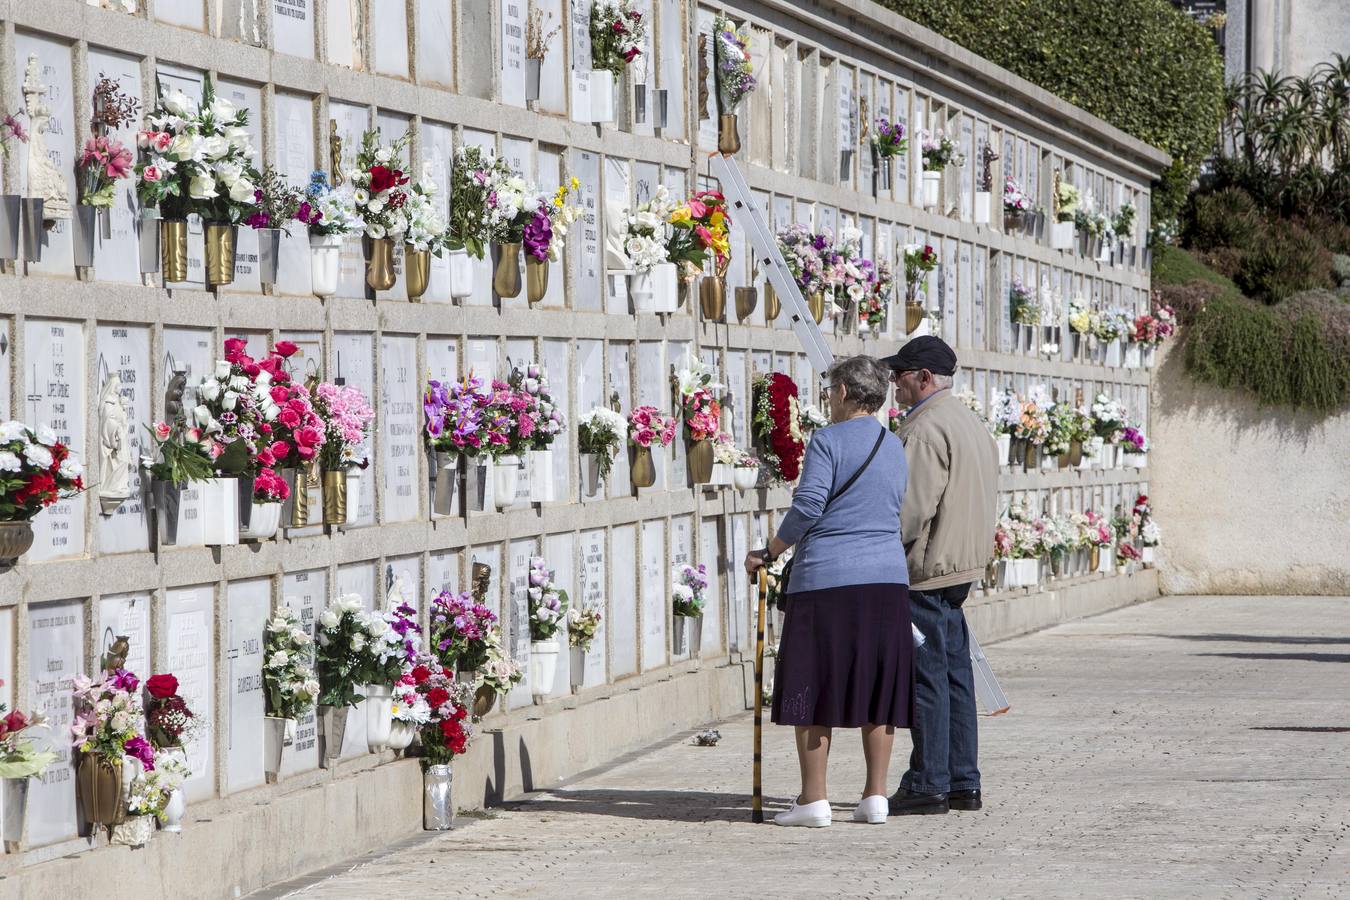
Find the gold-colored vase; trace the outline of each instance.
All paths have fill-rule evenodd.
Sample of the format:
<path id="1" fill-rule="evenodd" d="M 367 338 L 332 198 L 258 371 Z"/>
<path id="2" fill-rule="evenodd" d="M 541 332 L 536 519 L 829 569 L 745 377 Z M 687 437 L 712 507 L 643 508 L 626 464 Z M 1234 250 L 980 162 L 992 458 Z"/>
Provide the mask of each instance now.
<path id="1" fill-rule="evenodd" d="M 690 442 L 687 455 L 690 474 L 692 482 L 697 485 L 706 484 L 711 482 L 714 463 L 714 450 L 712 440 L 707 439 Z"/>
<path id="2" fill-rule="evenodd" d="M 766 322 L 773 322 L 777 317 L 781 310 L 781 302 L 775 290 L 770 282 L 766 281 L 764 287 L 764 306 Z"/>
<path id="3" fill-rule="evenodd" d="M 756 288 L 751 287 L 736 287 L 735 292 L 735 308 L 738 321 L 743 322 L 753 313 L 757 306 L 758 296 Z"/>
<path id="4" fill-rule="evenodd" d="M 727 155 L 733 155 L 739 152 L 741 146 L 738 133 L 737 122 L 737 115 L 733 113 L 720 114 L 718 130 L 718 149 L 720 153 Z"/>
<path id="5" fill-rule="evenodd" d="M 716 321 L 722 317 L 725 305 L 725 281 L 719 276 L 705 276 L 701 281 L 699 287 L 699 294 L 702 317 L 706 320 Z"/>
<path id="6" fill-rule="evenodd" d="M 407 294 L 410 301 L 419 300 L 427 290 L 429 282 L 431 252 L 424 250 L 417 250 L 410 244 L 404 244 L 404 270 Z"/>
<path id="7" fill-rule="evenodd" d="M 549 275 L 550 262 L 546 259 L 541 261 L 530 255 L 526 257 L 526 283 L 527 299 L 530 304 L 535 304 L 542 300 L 547 292 Z"/>
<path id="8" fill-rule="evenodd" d="M 206 281 L 210 285 L 215 286 L 232 284 L 234 277 L 237 227 L 227 223 L 207 223 L 204 227 L 204 238 Z"/>
<path id="9" fill-rule="evenodd" d="M 473 714 L 476 719 L 486 716 L 495 706 L 497 694 L 493 688 L 487 685 L 480 685 L 474 694 L 473 707 Z"/>
<path id="10" fill-rule="evenodd" d="M 104 825 L 109 826 L 120 824 L 125 818 L 126 809 L 123 800 L 123 773 L 120 759 L 110 761 L 102 755 L 90 753 L 81 755 L 77 770 L 77 787 L 85 821 L 92 826 Z"/>
<path id="11" fill-rule="evenodd" d="M 649 488 L 655 484 L 656 476 L 652 452 L 650 447 L 635 446 L 630 469 L 631 480 L 634 488 Z"/>
<path id="12" fill-rule="evenodd" d="M 1100 548 L 1095 544 L 1090 547 L 1089 554 L 1089 568 L 1091 572 L 1096 572 L 1100 563 Z"/>
<path id="13" fill-rule="evenodd" d="M 162 219 L 160 224 L 161 268 L 164 283 L 187 281 L 188 276 L 187 229 L 186 219 Z"/>
<path id="14" fill-rule="evenodd" d="M 922 322 L 925 314 L 924 307 L 919 303 L 912 301 L 906 301 L 905 306 L 905 312 L 906 334 L 911 334 L 918 329 Z"/>
<path id="15" fill-rule="evenodd" d="M 393 261 L 393 241 L 387 238 L 375 239 L 366 237 L 364 241 L 366 260 L 366 281 L 369 287 L 376 291 L 386 291 L 391 289 L 397 281 Z"/>
<path id="16" fill-rule="evenodd" d="M 809 311 L 817 325 L 821 323 L 824 317 L 825 309 L 825 300 L 823 292 L 817 291 L 808 295 L 807 300 Z"/>
<path id="17" fill-rule="evenodd" d="M 496 245 L 497 257 L 493 280 L 494 293 L 503 298 L 513 298 L 519 295 L 521 288 L 521 282 L 519 261 L 522 247 L 521 243 L 506 243 Z"/>
<path id="18" fill-rule="evenodd" d="M 1081 440 L 1072 440 L 1068 454 L 1068 465 L 1072 467 L 1077 467 L 1082 463 L 1083 447 Z"/>
<path id="19" fill-rule="evenodd" d="M 294 469 L 294 479 L 291 485 L 291 495 L 292 507 L 289 527 L 296 528 L 306 527 L 309 523 L 309 484 L 314 471 L 313 464 L 309 463 Z"/>
<path id="20" fill-rule="evenodd" d="M 1038 449 L 1038 445 L 1028 440 L 1026 443 L 1024 455 L 1024 469 L 1029 470 L 1036 469 L 1038 462 L 1038 458 L 1037 453 Z"/>
<path id="21" fill-rule="evenodd" d="M 324 525 L 340 525 L 345 523 L 347 516 L 347 481 L 346 472 L 342 470 L 324 470 L 322 474 L 323 521 Z"/>

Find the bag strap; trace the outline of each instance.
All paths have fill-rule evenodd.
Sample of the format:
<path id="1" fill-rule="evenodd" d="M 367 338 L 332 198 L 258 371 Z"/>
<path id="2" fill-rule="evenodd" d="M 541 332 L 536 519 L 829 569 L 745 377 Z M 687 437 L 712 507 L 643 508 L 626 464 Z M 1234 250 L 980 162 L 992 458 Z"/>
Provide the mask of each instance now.
<path id="1" fill-rule="evenodd" d="M 882 428 L 871 451 L 863 464 L 845 483 L 839 490 L 831 495 L 826 502 L 825 509 L 828 508 L 829 503 L 847 491 L 869 466 L 877 453 L 885 438 L 886 430 Z"/>

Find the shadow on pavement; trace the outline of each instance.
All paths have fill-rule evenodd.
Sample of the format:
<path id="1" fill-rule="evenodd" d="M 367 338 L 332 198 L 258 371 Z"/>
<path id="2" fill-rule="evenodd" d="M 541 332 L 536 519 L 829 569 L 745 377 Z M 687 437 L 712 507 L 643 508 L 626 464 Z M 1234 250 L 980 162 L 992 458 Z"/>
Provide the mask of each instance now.
<path id="1" fill-rule="evenodd" d="M 1166 635 L 1154 634 L 1148 636 L 1177 640 L 1205 642 L 1276 644 L 1305 645 L 1350 645 L 1350 637 L 1287 636 L 1234 634 L 1212 634 L 1180 635 Z"/>
<path id="2" fill-rule="evenodd" d="M 534 799 L 503 804 L 501 808 L 526 812 L 547 812 L 632 818 L 637 819 L 696 823 L 715 822 L 750 823 L 751 817 L 751 798 L 749 794 L 724 794 L 679 790 L 569 790 L 556 791 Z M 790 804 L 790 799 L 765 797 L 765 812 L 785 810 Z"/>
<path id="3" fill-rule="evenodd" d="M 1199 653 L 1193 655 L 1207 657 L 1221 657 L 1250 660 L 1295 661 L 1330 662 L 1335 663 L 1350 663 L 1350 654 L 1318 653 L 1235 653 Z"/>

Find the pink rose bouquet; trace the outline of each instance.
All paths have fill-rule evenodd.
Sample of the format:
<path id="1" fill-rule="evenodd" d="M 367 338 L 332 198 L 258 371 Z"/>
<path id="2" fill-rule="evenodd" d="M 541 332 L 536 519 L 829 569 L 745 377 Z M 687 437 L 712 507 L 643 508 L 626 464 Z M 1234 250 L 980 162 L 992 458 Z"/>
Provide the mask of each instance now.
<path id="1" fill-rule="evenodd" d="M 367 460 L 361 455 L 362 447 L 370 431 L 375 415 L 364 394 L 355 387 L 321 382 L 316 387 L 312 398 L 315 412 L 324 424 L 323 440 L 318 453 L 321 467 L 327 471 L 344 470 L 352 465 L 364 468 Z"/>
<path id="2" fill-rule="evenodd" d="M 653 406 L 639 406 L 629 415 L 629 437 L 631 444 L 648 449 L 655 442 L 663 447 L 669 445 L 674 439 L 676 428 L 676 418 L 661 415 Z"/>

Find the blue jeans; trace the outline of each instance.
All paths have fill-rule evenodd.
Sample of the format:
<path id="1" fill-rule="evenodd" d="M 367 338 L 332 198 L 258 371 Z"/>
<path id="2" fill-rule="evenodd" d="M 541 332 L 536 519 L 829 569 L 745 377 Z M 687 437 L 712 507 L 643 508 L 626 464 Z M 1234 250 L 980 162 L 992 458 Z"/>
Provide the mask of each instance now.
<path id="1" fill-rule="evenodd" d="M 900 784 L 913 793 L 930 794 L 980 789 L 980 775 L 977 764 L 978 726 L 967 625 L 961 607 L 969 591 L 969 584 L 927 592 L 910 590 L 911 619 L 927 640 L 915 652 L 915 717 L 911 730 L 913 746 L 909 767 Z"/>

